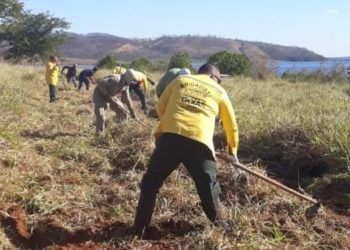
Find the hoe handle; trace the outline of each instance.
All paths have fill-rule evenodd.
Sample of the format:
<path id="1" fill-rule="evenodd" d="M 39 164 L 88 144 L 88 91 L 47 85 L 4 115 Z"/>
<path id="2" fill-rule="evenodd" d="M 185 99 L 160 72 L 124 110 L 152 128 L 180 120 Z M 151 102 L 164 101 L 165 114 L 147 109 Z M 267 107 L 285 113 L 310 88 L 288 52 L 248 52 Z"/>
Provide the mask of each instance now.
<path id="1" fill-rule="evenodd" d="M 314 199 L 309 196 L 302 194 L 272 179 L 256 172 L 240 164 L 236 163 L 233 161 L 233 157 L 229 155 L 220 153 L 216 153 L 216 156 L 221 159 L 230 164 L 230 165 L 247 172 L 258 178 L 263 180 L 270 184 L 271 184 L 285 191 L 298 197 L 302 199 L 310 202 L 314 204 L 318 204 L 318 201 Z"/>

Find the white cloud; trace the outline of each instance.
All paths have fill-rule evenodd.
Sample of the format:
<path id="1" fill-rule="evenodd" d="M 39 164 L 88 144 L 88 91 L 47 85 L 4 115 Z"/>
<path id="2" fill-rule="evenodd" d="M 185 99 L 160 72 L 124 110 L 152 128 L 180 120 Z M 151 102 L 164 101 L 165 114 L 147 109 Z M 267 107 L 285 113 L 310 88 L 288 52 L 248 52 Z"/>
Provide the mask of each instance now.
<path id="1" fill-rule="evenodd" d="M 333 14 L 334 15 L 339 13 L 340 12 L 339 9 L 327 9 L 326 12 L 328 14 Z"/>

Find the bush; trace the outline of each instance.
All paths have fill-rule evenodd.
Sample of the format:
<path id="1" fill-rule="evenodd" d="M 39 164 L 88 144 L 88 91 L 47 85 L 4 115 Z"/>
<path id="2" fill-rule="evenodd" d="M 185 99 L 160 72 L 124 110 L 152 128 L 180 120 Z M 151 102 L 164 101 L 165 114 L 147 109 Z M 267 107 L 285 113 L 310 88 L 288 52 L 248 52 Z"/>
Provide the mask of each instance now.
<path id="1" fill-rule="evenodd" d="M 167 69 L 168 63 L 162 60 L 159 60 L 155 62 L 152 65 L 152 69 L 151 71 L 165 72 Z"/>
<path id="2" fill-rule="evenodd" d="M 208 62 L 209 63 L 217 66 L 223 74 L 236 75 L 243 75 L 247 76 L 251 74 L 251 71 L 252 63 L 248 58 L 247 56 L 239 54 L 233 54 L 225 51 L 221 51 L 209 57 Z"/>
<path id="3" fill-rule="evenodd" d="M 99 68 L 103 68 L 112 69 L 116 67 L 116 57 L 112 55 L 109 55 L 105 57 L 98 62 L 97 67 Z"/>
<path id="4" fill-rule="evenodd" d="M 142 58 L 138 59 L 134 61 L 130 64 L 130 67 L 136 70 L 141 71 L 151 71 L 152 65 L 152 63 L 146 59 L 145 58 Z"/>
<path id="5" fill-rule="evenodd" d="M 275 70 L 277 66 L 278 65 L 274 62 L 269 61 L 267 58 L 261 57 L 259 58 L 254 58 L 252 62 L 251 76 L 255 79 L 257 79 L 264 80 L 273 78 L 276 75 Z"/>
<path id="6" fill-rule="evenodd" d="M 191 70 L 191 71 L 195 71 L 192 66 L 192 62 L 190 57 L 188 53 L 182 53 L 184 54 L 179 53 L 175 53 L 175 54 L 171 56 L 170 61 L 168 65 L 168 70 L 174 68 L 187 68 Z"/>

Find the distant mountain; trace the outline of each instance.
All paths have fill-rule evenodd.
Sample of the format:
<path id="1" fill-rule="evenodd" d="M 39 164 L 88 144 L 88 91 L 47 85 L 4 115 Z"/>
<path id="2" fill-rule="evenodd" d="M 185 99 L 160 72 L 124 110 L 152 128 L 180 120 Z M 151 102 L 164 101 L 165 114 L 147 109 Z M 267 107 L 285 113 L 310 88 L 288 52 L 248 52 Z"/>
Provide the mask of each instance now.
<path id="1" fill-rule="evenodd" d="M 175 52 L 186 52 L 190 54 L 193 60 L 205 60 L 211 55 L 217 52 L 225 50 L 234 53 L 239 53 L 244 54 L 253 59 L 258 58 L 268 58 L 274 60 L 297 61 L 305 61 L 322 60 L 324 57 L 304 48 L 297 47 L 276 45 L 267 43 L 246 41 L 233 39 L 222 38 L 211 36 L 194 36 L 190 35 L 184 36 L 165 36 L 155 39 L 132 39 L 120 37 L 108 34 L 94 33 L 83 35 L 72 33 L 67 33 L 68 40 L 59 48 L 64 57 L 87 59 L 100 59 L 109 54 L 115 54 L 120 61 L 131 61 L 139 58 L 144 57 L 150 60 L 168 60 Z"/>

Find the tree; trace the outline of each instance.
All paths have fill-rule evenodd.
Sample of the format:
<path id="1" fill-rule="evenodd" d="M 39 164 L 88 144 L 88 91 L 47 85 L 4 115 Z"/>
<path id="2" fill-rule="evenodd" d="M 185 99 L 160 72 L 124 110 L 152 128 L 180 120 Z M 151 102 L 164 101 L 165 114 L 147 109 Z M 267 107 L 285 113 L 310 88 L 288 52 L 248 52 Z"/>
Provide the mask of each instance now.
<path id="1" fill-rule="evenodd" d="M 191 71 L 195 71 L 194 70 L 192 66 L 192 62 L 190 57 L 188 53 L 182 53 L 184 54 L 179 53 L 175 53 L 175 54 L 171 56 L 170 61 L 168 65 L 168 70 L 174 68 L 187 68 L 191 70 Z"/>
<path id="2" fill-rule="evenodd" d="M 30 61 L 34 61 L 45 58 L 50 54 L 57 53 L 57 47 L 63 42 L 65 37 L 63 31 L 70 26 L 65 20 L 51 16 L 49 13 L 44 13 L 34 14 L 24 10 L 23 2 L 16 0 L 1 0 L 0 5 L 0 45 L 2 50 L 5 51 L 5 59 L 9 59 L 17 62 L 23 59 L 27 59 Z"/>
<path id="3" fill-rule="evenodd" d="M 4 31 L 7 26 L 14 23 L 22 17 L 24 12 L 23 7 L 23 3 L 21 3 L 16 0 L 1 0 L 0 5 L 0 34 L 3 34 Z M 9 47 L 9 43 L 0 38 L 0 53 L 7 50 Z"/>
<path id="4" fill-rule="evenodd" d="M 145 58 L 141 58 L 139 59 L 138 59 L 132 62 L 130 65 L 131 68 L 141 71 L 150 71 L 152 68 L 152 63 L 146 59 Z"/>
<path id="5" fill-rule="evenodd" d="M 247 56 L 240 54 L 235 54 L 224 51 L 221 51 L 209 57 L 208 62 L 209 63 L 217 66 L 221 72 L 221 73 L 225 74 L 234 75 L 250 75 L 251 71 L 252 63 Z"/>
<path id="6" fill-rule="evenodd" d="M 0 41 L 7 41 L 9 48 L 5 53 L 5 58 L 17 62 L 23 59 L 27 59 L 32 62 L 45 58 L 50 54 L 57 54 L 57 47 L 65 41 L 65 36 L 63 30 L 69 27 L 69 24 L 64 20 L 59 18 L 53 17 L 48 13 L 33 14 L 27 13 L 17 22 L 5 26 L 3 31 L 0 35 Z"/>
<path id="7" fill-rule="evenodd" d="M 0 5 L 0 25 L 13 21 L 19 18 L 23 15 L 23 3 L 19 2 L 16 0 L 1 0 Z"/>
<path id="8" fill-rule="evenodd" d="M 101 68 L 105 68 L 112 69 L 116 67 L 116 57 L 113 55 L 109 55 L 105 57 L 98 62 L 97 67 Z"/>

